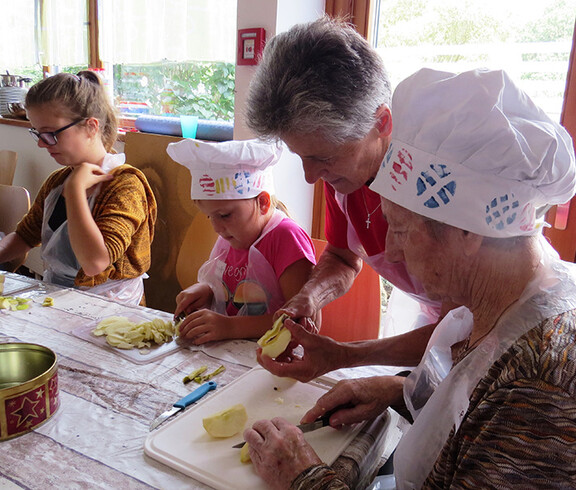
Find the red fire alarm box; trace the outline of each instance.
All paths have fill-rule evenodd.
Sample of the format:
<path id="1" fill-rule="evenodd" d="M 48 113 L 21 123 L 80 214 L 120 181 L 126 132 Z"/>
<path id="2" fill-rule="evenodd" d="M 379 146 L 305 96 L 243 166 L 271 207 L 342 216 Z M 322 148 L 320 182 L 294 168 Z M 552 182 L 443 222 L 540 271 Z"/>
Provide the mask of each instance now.
<path id="1" fill-rule="evenodd" d="M 257 65 L 259 59 L 264 48 L 266 38 L 265 29 L 263 28 L 250 28 L 248 29 L 242 29 L 238 30 L 237 53 L 237 65 Z"/>

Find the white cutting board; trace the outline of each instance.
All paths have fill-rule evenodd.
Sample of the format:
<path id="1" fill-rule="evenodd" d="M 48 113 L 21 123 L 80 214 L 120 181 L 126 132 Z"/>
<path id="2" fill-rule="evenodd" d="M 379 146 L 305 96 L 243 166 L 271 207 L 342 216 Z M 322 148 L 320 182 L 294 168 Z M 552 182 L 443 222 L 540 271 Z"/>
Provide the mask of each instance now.
<path id="1" fill-rule="evenodd" d="M 145 442 L 144 450 L 147 455 L 206 484 L 218 489 L 266 489 L 263 480 L 254 473 L 253 465 L 240 463 L 240 450 L 231 447 L 243 440 L 242 432 L 230 438 L 216 439 L 207 434 L 202 425 L 203 418 L 238 403 L 244 404 L 248 415 L 247 428 L 257 420 L 281 416 L 296 424 L 306 412 L 331 386 L 317 382 L 302 383 L 286 378 L 279 378 L 260 367 L 255 367 L 222 389 L 218 388 L 207 397 L 149 435 Z M 325 427 L 304 435 L 325 463 L 331 464 L 354 438 L 363 425 L 346 427 L 341 430 Z"/>

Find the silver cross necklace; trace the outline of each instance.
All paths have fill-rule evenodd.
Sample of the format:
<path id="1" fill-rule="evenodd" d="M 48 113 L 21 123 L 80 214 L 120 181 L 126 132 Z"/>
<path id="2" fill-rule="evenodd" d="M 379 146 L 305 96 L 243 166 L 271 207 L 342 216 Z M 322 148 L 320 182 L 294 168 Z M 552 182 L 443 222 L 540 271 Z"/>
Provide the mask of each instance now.
<path id="1" fill-rule="evenodd" d="M 363 193 L 363 198 L 365 209 L 366 209 L 367 217 L 365 221 L 366 225 L 366 229 L 370 228 L 371 221 L 371 217 L 375 212 L 379 210 L 381 206 L 381 201 L 378 205 L 372 212 L 369 212 L 368 209 L 365 196 Z"/>

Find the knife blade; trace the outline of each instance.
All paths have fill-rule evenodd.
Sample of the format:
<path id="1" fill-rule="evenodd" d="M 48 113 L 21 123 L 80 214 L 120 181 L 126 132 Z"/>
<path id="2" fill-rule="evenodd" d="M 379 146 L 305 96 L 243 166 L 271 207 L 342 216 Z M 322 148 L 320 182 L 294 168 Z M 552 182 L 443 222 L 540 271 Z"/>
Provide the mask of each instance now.
<path id="1" fill-rule="evenodd" d="M 304 433 L 313 431 L 319 429 L 323 427 L 329 426 L 329 422 L 330 418 L 333 414 L 339 410 L 353 407 L 353 404 L 344 404 L 336 407 L 328 411 L 313 422 L 302 424 L 296 426 Z M 246 442 L 244 441 L 231 447 L 235 448 L 242 448 Z"/>
<path id="2" fill-rule="evenodd" d="M 150 425 L 149 431 L 152 431 L 168 419 L 186 408 L 193 403 L 198 401 L 210 391 L 215 389 L 218 385 L 213 380 L 205 383 L 190 393 L 173 404 L 172 408 L 164 412 L 155 419 Z"/>

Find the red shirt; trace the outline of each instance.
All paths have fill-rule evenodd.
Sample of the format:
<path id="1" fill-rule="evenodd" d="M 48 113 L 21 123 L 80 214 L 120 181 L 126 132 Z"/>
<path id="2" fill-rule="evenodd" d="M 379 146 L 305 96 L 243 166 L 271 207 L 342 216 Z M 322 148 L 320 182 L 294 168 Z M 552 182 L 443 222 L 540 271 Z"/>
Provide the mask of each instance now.
<path id="1" fill-rule="evenodd" d="M 368 256 L 372 256 L 384 251 L 388 225 L 383 215 L 380 207 L 381 197 L 378 193 L 372 191 L 366 186 L 362 186 L 359 190 L 346 195 L 347 205 L 347 211 L 359 238 Z M 326 206 L 325 235 L 330 244 L 338 248 L 348 249 L 347 234 L 348 221 L 338 204 L 335 197 L 335 191 L 330 184 L 324 183 Z M 366 222 L 370 214 L 370 224 L 368 228 Z"/>

